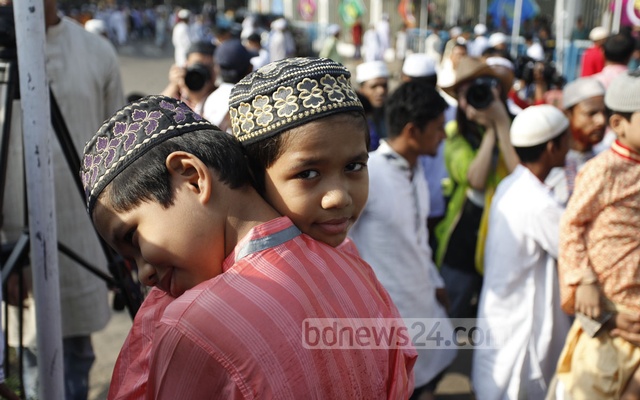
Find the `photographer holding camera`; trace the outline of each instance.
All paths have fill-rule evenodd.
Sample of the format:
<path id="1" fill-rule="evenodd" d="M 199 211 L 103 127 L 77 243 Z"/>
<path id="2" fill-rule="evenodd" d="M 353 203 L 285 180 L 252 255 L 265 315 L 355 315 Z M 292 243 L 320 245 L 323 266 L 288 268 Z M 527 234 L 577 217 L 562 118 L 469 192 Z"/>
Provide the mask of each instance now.
<path id="1" fill-rule="evenodd" d="M 187 53 L 187 59 L 184 68 L 173 64 L 169 72 L 169 84 L 160 94 L 181 100 L 200 115 L 206 98 L 216 89 L 215 83 L 216 77 L 214 66 L 214 58 L 215 46 L 208 42 L 198 42 L 191 45 Z"/>
<path id="2" fill-rule="evenodd" d="M 497 184 L 518 165 L 519 159 L 510 141 L 509 133 L 512 117 L 506 105 L 507 94 L 513 82 L 513 74 L 499 73 L 490 66 L 475 58 L 465 57 L 460 62 L 456 71 L 456 82 L 442 89 L 458 101 L 457 118 L 446 125 L 447 137 L 445 144 L 445 164 L 453 187 L 448 187 L 450 196 L 445 217 L 436 229 L 438 243 L 436 258 L 450 298 L 450 318 L 470 318 L 476 316 L 472 301 L 479 296 L 482 280 L 484 244 L 489 206 Z"/>

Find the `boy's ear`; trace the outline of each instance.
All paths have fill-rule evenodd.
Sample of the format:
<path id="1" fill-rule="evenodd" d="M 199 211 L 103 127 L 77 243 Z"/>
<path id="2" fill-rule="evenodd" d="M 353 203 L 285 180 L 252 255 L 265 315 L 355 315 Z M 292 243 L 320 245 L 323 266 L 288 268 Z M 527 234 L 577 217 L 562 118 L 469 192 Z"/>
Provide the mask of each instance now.
<path id="1" fill-rule="evenodd" d="M 177 151 L 169 154 L 166 159 L 165 164 L 170 176 L 173 190 L 182 185 L 198 196 L 203 203 L 208 202 L 212 193 L 213 177 L 211 171 L 199 158 L 190 153 L 182 151 Z"/>
<path id="2" fill-rule="evenodd" d="M 622 137 L 624 136 L 624 130 L 623 125 L 625 121 L 625 119 L 622 115 L 616 114 L 612 114 L 609 119 L 609 125 L 614 132 L 615 132 L 617 136 Z"/>
<path id="3" fill-rule="evenodd" d="M 400 136 L 405 135 L 407 135 L 406 138 L 415 140 L 421 133 L 422 131 L 419 129 L 417 125 L 412 122 L 408 122 L 403 128 Z"/>

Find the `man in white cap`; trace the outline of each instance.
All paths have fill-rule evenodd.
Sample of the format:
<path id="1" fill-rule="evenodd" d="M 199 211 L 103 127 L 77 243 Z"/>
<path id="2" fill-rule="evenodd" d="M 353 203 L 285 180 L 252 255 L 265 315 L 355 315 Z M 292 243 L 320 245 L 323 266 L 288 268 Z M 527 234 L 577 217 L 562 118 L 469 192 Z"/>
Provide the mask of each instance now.
<path id="1" fill-rule="evenodd" d="M 280 60 L 286 58 L 288 55 L 288 41 L 286 29 L 287 27 L 287 21 L 283 18 L 278 18 L 271 23 L 271 31 L 268 43 L 268 49 L 271 62 Z"/>
<path id="2" fill-rule="evenodd" d="M 422 155 L 418 159 L 423 168 L 429 191 L 429 201 L 430 205 L 427 223 L 429 230 L 430 247 L 435 248 L 436 245 L 434 228 L 442 219 L 446 212 L 446 201 L 443 192 L 442 183 L 448 176 L 444 160 L 444 148 L 445 142 L 443 141 L 439 144 L 436 155 Z M 401 78 L 403 82 L 423 82 L 435 88 L 439 93 L 447 102 L 447 107 L 444 112 L 445 124 L 454 119 L 457 107 L 455 103 L 447 100 L 447 96 L 442 96 L 442 91 L 436 87 L 437 82 L 436 61 L 431 57 L 425 54 L 419 53 L 413 53 L 406 58 L 403 64 Z"/>
<path id="3" fill-rule="evenodd" d="M 107 25 L 103 20 L 95 19 L 91 19 L 86 21 L 84 25 L 85 29 L 90 32 L 104 37 L 108 39 Z"/>
<path id="4" fill-rule="evenodd" d="M 474 32 L 475 38 L 468 45 L 468 50 L 469 56 L 480 57 L 485 49 L 489 46 L 488 39 L 485 35 L 487 31 L 487 27 L 483 24 L 477 24 L 474 28 Z"/>
<path id="5" fill-rule="evenodd" d="M 368 119 L 369 128 L 371 140 L 370 148 L 371 152 L 379 146 L 379 140 L 386 137 L 386 125 L 384 111 L 384 105 L 388 95 L 388 82 L 390 74 L 385 61 L 371 61 L 360 64 L 356 67 L 356 80 L 359 85 L 359 91 L 370 103 L 373 109 Z"/>
<path id="6" fill-rule="evenodd" d="M 437 82 L 437 74 L 436 70 L 437 60 L 429 55 L 422 53 L 412 53 L 405 58 L 401 72 L 401 81 L 406 82 L 418 79 L 427 83 L 432 83 L 432 86 L 435 86 Z"/>
<path id="7" fill-rule="evenodd" d="M 185 9 L 181 9 L 177 14 L 178 21 L 173 28 L 172 37 L 172 43 L 174 47 L 174 62 L 176 66 L 181 67 L 185 66 L 187 59 L 187 52 L 191 45 L 191 41 L 189 33 L 189 19 L 191 14 L 189 10 Z"/>
<path id="8" fill-rule="evenodd" d="M 364 59 L 365 62 L 369 62 L 374 61 L 383 60 L 383 52 L 379 36 L 375 28 L 375 24 L 370 24 L 363 37 Z"/>
<path id="9" fill-rule="evenodd" d="M 608 29 L 603 27 L 594 27 L 589 34 L 589 38 L 594 44 L 584 52 L 582 60 L 581 77 L 589 76 L 598 73 L 604 68 L 605 62 L 604 53 L 602 47 L 604 43 L 609 35 Z"/>
<path id="10" fill-rule="evenodd" d="M 472 367 L 472 383 L 477 399 L 543 399 L 552 376 L 569 327 L 569 318 L 560 308 L 556 262 L 558 254 L 559 224 L 563 209 L 553 198 L 548 187 L 543 183 L 551 168 L 563 166 L 569 143 L 569 121 L 559 109 L 549 104 L 528 107 L 515 117 L 510 130 L 511 141 L 521 161 L 514 171 L 499 184 L 492 201 L 486 245 L 484 282 L 480 298 L 478 317 L 478 331 L 492 336 L 493 343 L 483 342 L 474 351 Z"/>
<path id="11" fill-rule="evenodd" d="M 555 168 L 545 182 L 554 189 L 554 197 L 562 204 L 566 204 L 573 191 L 576 175 L 586 162 L 595 156 L 594 146 L 602 141 L 607 124 L 606 112 L 604 102 L 605 88 L 597 79 L 590 78 L 580 78 L 568 84 L 563 88 L 562 105 L 570 124 L 570 147 L 566 160 L 564 168 Z"/>
<path id="12" fill-rule="evenodd" d="M 492 34 L 489 38 L 488 42 L 488 46 L 491 48 L 502 51 L 503 50 L 507 50 L 507 37 L 504 33 L 500 32 L 497 32 Z"/>
<path id="13" fill-rule="evenodd" d="M 336 24 L 332 24 L 327 27 L 326 33 L 327 35 L 323 43 L 322 49 L 319 53 L 320 57 L 331 59 L 336 62 L 343 63 L 342 58 L 338 52 L 337 47 L 338 42 L 341 31 L 340 26 Z"/>
<path id="14" fill-rule="evenodd" d="M 441 28 L 439 24 L 433 23 L 429 26 L 431 27 L 431 32 L 425 40 L 425 54 L 435 59 L 439 63 L 442 57 L 443 47 L 443 42 L 440 33 Z"/>
<path id="15" fill-rule="evenodd" d="M 444 283 L 432 259 L 432 252 L 425 223 L 429 210 L 429 196 L 421 165 L 417 158 L 421 155 L 435 155 L 440 143 L 445 139 L 443 112 L 448 105 L 432 86 L 421 82 L 407 82 L 399 86 L 390 96 L 387 103 L 389 135 L 370 156 L 368 165 L 369 177 L 369 200 L 349 234 L 356 245 L 363 259 L 369 263 L 379 280 L 388 292 L 403 318 L 420 318 L 429 323 L 423 328 L 433 334 L 430 338 L 441 337 L 452 338 L 453 328 L 446 314 L 447 301 Z M 436 386 L 456 356 L 456 348 L 448 341 L 417 339 L 418 358 L 413 369 L 415 388 L 410 400 L 422 400 L 433 399 Z"/>

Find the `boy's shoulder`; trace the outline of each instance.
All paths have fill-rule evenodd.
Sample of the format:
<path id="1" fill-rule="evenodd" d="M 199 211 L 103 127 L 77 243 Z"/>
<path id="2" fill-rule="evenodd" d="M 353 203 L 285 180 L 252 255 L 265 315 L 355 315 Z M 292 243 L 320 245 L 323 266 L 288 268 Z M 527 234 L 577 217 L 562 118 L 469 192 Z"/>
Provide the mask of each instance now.
<path id="1" fill-rule="evenodd" d="M 230 256 L 234 260 L 226 259 L 222 274 L 200 284 L 185 293 L 168 306 L 163 317 L 163 323 L 171 325 L 180 325 L 182 320 L 192 320 L 200 318 L 203 313 L 215 315 L 226 321 L 221 315 L 231 312 L 246 316 L 269 305 L 277 309 L 285 305 L 290 313 L 303 312 L 297 316 L 318 313 L 317 309 L 302 310 L 305 304 L 316 304 L 323 301 L 327 307 L 341 307 L 334 296 L 327 296 L 327 292 L 343 293 L 353 301 L 359 302 L 381 298 L 375 276 L 368 265 L 359 255 L 353 244 L 348 242 L 336 248 L 316 240 L 305 234 L 301 234 L 288 218 L 282 216 L 277 222 L 286 229 L 277 230 L 276 235 L 258 235 L 248 240 L 243 240 Z M 262 247 L 254 251 L 246 251 L 248 245 Z M 387 303 L 378 305 L 387 308 Z"/>

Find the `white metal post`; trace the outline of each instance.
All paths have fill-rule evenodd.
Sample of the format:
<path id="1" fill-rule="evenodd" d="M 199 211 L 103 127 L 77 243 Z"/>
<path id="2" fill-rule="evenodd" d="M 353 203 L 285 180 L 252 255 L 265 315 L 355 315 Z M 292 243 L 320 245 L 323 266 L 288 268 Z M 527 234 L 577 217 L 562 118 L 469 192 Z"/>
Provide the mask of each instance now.
<path id="1" fill-rule="evenodd" d="M 382 19 L 383 7 L 382 0 L 371 0 L 370 4 L 371 8 L 370 15 L 370 24 L 377 25 L 380 20 Z"/>
<path id="2" fill-rule="evenodd" d="M 487 0 L 481 0 L 480 2 L 480 6 L 479 23 L 486 25 L 487 7 Z"/>
<path id="3" fill-rule="evenodd" d="M 429 14 L 428 5 L 428 0 L 421 0 L 420 19 L 420 31 L 425 33 L 428 29 L 428 18 Z M 426 44 L 424 39 L 420 36 L 418 49 L 421 53 L 426 51 Z"/>
<path id="4" fill-rule="evenodd" d="M 284 15 L 288 20 L 292 20 L 295 18 L 294 11 L 294 7 L 293 0 L 284 0 Z"/>
<path id="5" fill-rule="evenodd" d="M 523 1 L 521 0 L 515 0 L 513 21 L 512 22 L 511 48 L 511 55 L 514 59 L 518 56 L 517 52 L 519 35 L 521 20 Z"/>
<path id="6" fill-rule="evenodd" d="M 562 74 L 564 69 L 564 61 L 565 39 L 565 26 L 566 16 L 565 9 L 564 0 L 556 0 L 555 14 L 556 26 L 556 69 L 560 75 Z"/>
<path id="7" fill-rule="evenodd" d="M 49 92 L 45 71 L 45 29 L 43 0 L 21 0 L 13 3 L 16 31 L 18 58 L 20 66 L 20 86 L 23 121 L 23 132 L 30 235 L 31 259 L 36 309 L 36 320 L 38 355 L 39 398 L 45 400 L 64 399 L 63 370 L 63 362 L 57 240 L 56 232 L 52 158 L 50 139 L 52 135 L 49 102 Z"/>
<path id="8" fill-rule="evenodd" d="M 621 0 L 615 0 L 614 7 L 614 13 L 612 23 L 612 27 L 611 32 L 615 34 L 619 32 L 621 25 L 622 10 L 623 6 L 623 1 Z M 634 3 L 634 1 L 633 0 L 629 0 L 629 2 Z"/>

